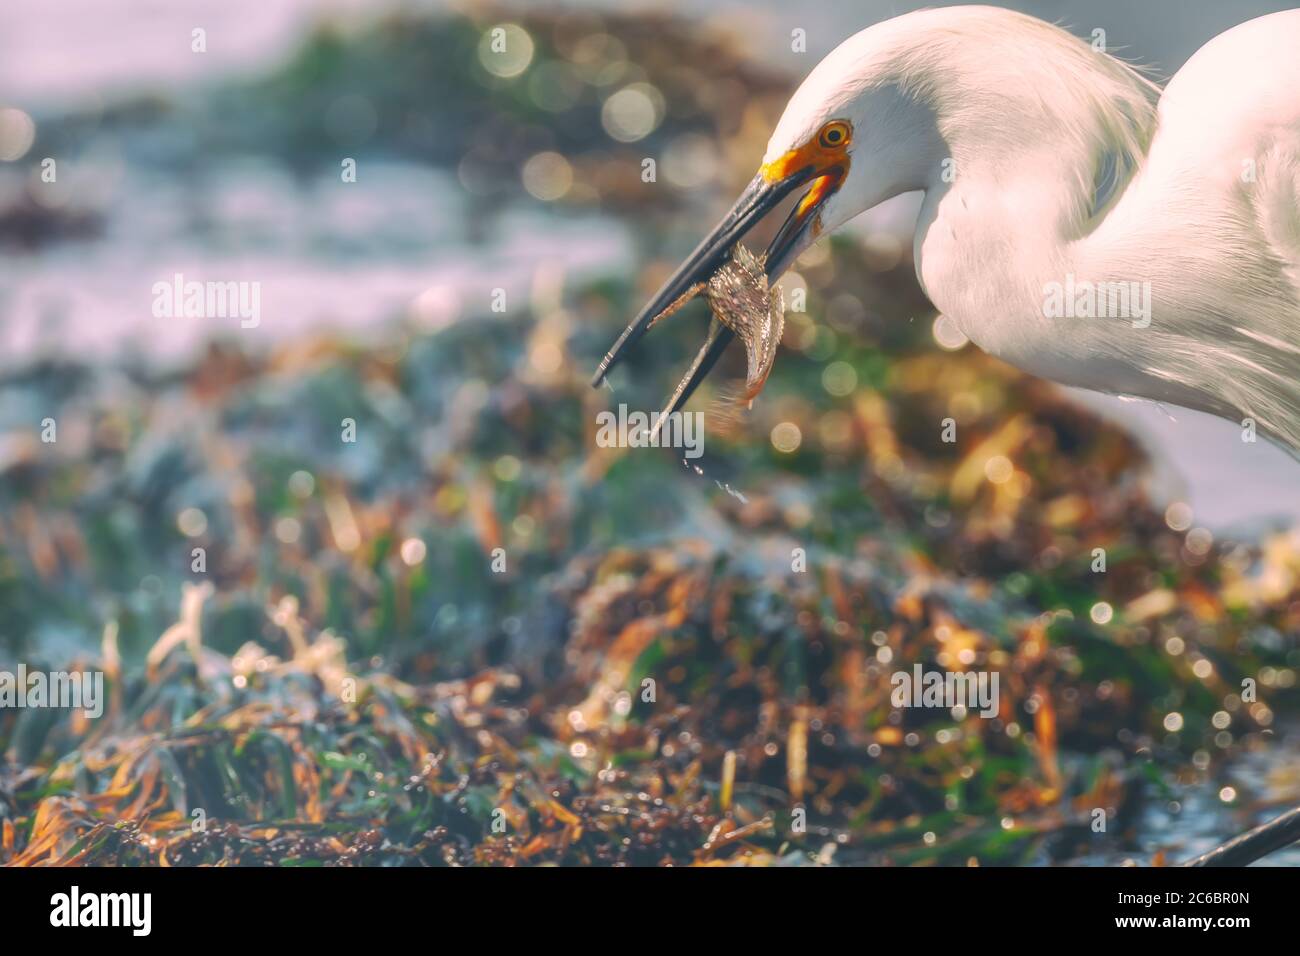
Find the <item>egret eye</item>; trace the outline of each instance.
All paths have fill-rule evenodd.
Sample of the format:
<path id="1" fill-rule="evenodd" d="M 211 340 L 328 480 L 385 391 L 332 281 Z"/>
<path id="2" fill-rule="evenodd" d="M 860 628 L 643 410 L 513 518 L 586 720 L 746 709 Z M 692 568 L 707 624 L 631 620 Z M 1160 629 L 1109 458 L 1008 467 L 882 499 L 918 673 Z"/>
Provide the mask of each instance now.
<path id="1" fill-rule="evenodd" d="M 840 121 L 833 121 L 824 126 L 819 134 L 819 144 L 824 148 L 836 148 L 846 145 L 850 139 L 850 128 L 847 123 Z"/>

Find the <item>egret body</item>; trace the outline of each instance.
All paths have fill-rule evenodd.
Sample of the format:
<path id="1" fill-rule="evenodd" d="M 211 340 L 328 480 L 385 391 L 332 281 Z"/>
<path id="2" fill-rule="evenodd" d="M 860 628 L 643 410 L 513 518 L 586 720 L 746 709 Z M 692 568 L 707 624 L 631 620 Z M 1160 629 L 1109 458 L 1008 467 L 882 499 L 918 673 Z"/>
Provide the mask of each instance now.
<path id="1" fill-rule="evenodd" d="M 625 331 L 595 376 L 598 382 L 666 305 L 721 266 L 737 242 L 787 195 L 807 186 L 767 251 L 766 269 L 773 282 L 810 243 L 872 207 L 903 192 L 924 192 L 913 243 L 917 276 L 929 299 L 976 345 L 1018 367 L 1063 384 L 1190 407 L 1236 421 L 1252 420 L 1260 432 L 1300 455 L 1300 55 L 1300 10 L 1274 14 L 1240 25 L 1207 43 L 1162 90 L 1138 71 L 1058 27 L 1015 12 L 986 6 L 922 10 L 877 24 L 846 40 L 820 63 L 795 92 L 775 129 L 758 173 L 733 208 Z M 731 335 L 711 336 L 674 396 L 670 411 L 682 404 L 714 364 Z"/>

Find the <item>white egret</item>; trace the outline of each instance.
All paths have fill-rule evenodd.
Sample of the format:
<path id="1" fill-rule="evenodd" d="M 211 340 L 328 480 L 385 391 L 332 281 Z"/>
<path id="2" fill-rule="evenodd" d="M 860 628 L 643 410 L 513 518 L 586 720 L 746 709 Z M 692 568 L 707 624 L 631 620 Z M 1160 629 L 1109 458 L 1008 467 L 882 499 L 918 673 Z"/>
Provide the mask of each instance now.
<path id="1" fill-rule="evenodd" d="M 1138 71 L 1056 26 L 1012 11 L 988 7 L 952 7 L 915 12 L 872 26 L 845 41 L 819 64 L 795 92 L 771 137 L 761 168 L 732 209 L 622 334 L 595 375 L 597 384 L 667 305 L 718 269 L 752 226 L 791 192 L 808 185 L 767 251 L 766 270 L 774 282 L 809 244 L 875 205 L 906 191 L 924 191 L 914 242 L 917 277 L 932 303 L 976 345 L 1018 367 L 1062 384 L 1200 409 L 1236 421 L 1253 420 L 1259 431 L 1300 455 L 1300 9 L 1274 14 L 1239 25 L 1209 42 L 1161 90 Z M 668 405 L 676 411 L 706 375 L 733 335 L 716 327 Z"/>

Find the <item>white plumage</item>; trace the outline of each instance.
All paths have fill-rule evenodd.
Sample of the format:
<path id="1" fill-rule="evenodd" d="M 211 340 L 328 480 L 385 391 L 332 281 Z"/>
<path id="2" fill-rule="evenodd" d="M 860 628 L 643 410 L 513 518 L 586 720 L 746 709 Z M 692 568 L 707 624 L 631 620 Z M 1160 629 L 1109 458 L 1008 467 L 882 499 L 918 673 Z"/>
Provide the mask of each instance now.
<path id="1" fill-rule="evenodd" d="M 1209 42 L 1177 73 L 1163 92 L 1138 71 L 1054 25 L 990 6 L 924 10 L 875 25 L 847 40 L 818 65 L 793 96 L 769 143 L 765 164 L 777 163 L 815 138 L 830 120 L 852 123 L 846 176 L 817 209 L 818 218 L 782 258 L 787 265 L 805 245 L 886 199 L 912 189 L 925 192 L 915 236 L 916 272 L 931 301 L 978 346 L 1021 368 L 1064 384 L 1191 407 L 1237 421 L 1253 419 L 1259 430 L 1300 455 L 1300 9 L 1248 21 Z M 1132 316 L 1064 317 L 1045 306 L 1054 290 L 1082 287 L 1149 289 L 1149 323 Z"/>

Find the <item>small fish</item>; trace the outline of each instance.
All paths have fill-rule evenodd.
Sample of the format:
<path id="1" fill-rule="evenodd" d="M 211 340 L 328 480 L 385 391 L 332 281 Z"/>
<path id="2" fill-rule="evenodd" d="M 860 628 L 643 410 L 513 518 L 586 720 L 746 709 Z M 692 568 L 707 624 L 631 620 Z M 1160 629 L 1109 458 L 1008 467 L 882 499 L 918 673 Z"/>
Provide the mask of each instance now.
<path id="1" fill-rule="evenodd" d="M 733 249 L 732 258 L 722 265 L 707 282 L 693 285 L 653 320 L 652 325 L 677 311 L 702 291 L 717 321 L 731 330 L 741 339 L 746 349 L 748 367 L 745 392 L 741 401 L 749 402 L 760 392 L 772 368 L 784 325 L 784 302 L 780 288 L 770 289 L 764 267 L 765 256 L 757 256 L 738 243 Z"/>
<path id="2" fill-rule="evenodd" d="M 733 258 L 710 279 L 705 295 L 719 321 L 736 333 L 746 347 L 748 366 L 745 399 L 750 400 L 761 390 L 772 368 L 784 325 L 784 304 L 781 288 L 770 289 L 764 267 L 764 257 L 757 257 L 739 243 L 733 251 Z"/>

